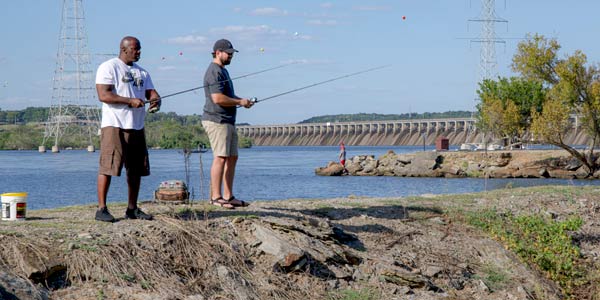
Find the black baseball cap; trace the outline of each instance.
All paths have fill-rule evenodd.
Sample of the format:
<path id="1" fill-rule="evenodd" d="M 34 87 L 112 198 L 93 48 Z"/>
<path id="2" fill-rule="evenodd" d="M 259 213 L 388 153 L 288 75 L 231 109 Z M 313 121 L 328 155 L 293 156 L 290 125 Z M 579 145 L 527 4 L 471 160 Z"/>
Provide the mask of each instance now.
<path id="1" fill-rule="evenodd" d="M 238 52 L 238 50 L 234 49 L 230 41 L 226 39 L 221 39 L 217 41 L 216 41 L 213 47 L 213 52 L 214 52 L 218 51 L 216 50 L 223 51 L 230 54 L 236 52 Z"/>

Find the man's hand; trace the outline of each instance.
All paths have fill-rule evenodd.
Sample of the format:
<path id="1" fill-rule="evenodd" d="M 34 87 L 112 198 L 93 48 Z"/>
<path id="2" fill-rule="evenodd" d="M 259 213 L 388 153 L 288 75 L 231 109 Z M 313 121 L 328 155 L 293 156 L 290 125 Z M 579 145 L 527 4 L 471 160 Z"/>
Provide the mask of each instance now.
<path id="1" fill-rule="evenodd" d="M 138 98 L 131 98 L 129 102 L 129 107 L 135 108 L 144 107 L 145 105 L 144 101 Z"/>
<path id="2" fill-rule="evenodd" d="M 160 111 L 161 101 L 158 97 L 158 99 L 150 99 L 150 106 L 148 110 L 149 113 L 154 113 Z"/>
<path id="3" fill-rule="evenodd" d="M 240 99 L 240 106 L 242 106 L 246 108 L 249 108 L 253 106 L 254 104 L 254 102 L 248 99 L 244 98 L 242 99 Z"/>

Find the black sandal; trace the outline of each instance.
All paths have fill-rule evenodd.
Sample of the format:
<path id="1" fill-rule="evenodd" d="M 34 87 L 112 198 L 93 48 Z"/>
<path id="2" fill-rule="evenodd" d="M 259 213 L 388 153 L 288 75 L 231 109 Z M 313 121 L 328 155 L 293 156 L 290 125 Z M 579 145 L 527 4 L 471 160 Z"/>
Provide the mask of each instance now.
<path id="1" fill-rule="evenodd" d="M 234 209 L 235 207 L 236 206 L 221 197 L 209 201 L 210 204 L 213 205 L 228 209 Z"/>
<path id="2" fill-rule="evenodd" d="M 228 199 L 224 201 L 226 201 L 235 207 L 246 207 L 250 205 L 251 204 L 247 202 L 242 200 L 236 199 L 235 196 L 232 196 Z M 232 203 L 232 201 L 237 201 L 240 203 Z"/>

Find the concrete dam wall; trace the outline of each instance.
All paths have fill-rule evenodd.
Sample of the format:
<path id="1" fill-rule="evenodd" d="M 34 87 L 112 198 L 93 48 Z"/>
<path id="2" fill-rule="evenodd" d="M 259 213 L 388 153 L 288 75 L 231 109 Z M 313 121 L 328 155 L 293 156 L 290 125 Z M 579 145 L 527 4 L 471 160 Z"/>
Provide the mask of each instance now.
<path id="1" fill-rule="evenodd" d="M 237 127 L 238 134 L 252 139 L 255 145 L 262 146 L 314 146 L 337 145 L 342 141 L 348 145 L 433 145 L 438 137 L 442 136 L 448 138 L 450 144 L 455 145 L 466 143 L 482 143 L 486 137 L 475 126 L 475 119 L 469 118 L 457 118 L 455 119 L 435 119 L 375 121 L 365 122 L 345 122 L 267 125 L 241 126 Z M 578 128 L 573 128 L 566 138 L 568 144 L 582 145 L 587 143 L 588 139 L 587 135 Z M 488 138 L 485 142 L 493 142 Z"/>

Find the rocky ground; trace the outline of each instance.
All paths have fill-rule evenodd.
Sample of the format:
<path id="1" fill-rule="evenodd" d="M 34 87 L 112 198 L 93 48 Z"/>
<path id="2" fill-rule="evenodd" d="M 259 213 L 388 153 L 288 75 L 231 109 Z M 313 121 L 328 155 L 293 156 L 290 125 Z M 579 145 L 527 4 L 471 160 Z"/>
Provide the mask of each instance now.
<path id="1" fill-rule="evenodd" d="M 351 198 L 254 202 L 250 207 L 232 210 L 196 203 L 192 205 L 172 205 L 144 203 L 142 207 L 156 216 L 155 221 L 121 220 L 113 224 L 93 221 L 94 206 L 81 206 L 47 210 L 29 211 L 25 222 L 0 222 L 0 299 L 363 299 L 565 299 L 598 299 L 598 258 L 600 254 L 599 187 L 585 187 L 546 187 L 502 190 L 475 194 L 410 197 L 406 198 Z M 470 225 L 466 217 L 487 211 L 499 214 L 542 215 L 551 220 L 562 220 L 575 215 L 583 219 L 583 226 L 571 234 L 580 251 L 577 263 L 586 272 L 575 288 L 568 292 L 538 267 L 526 263 L 501 239 Z M 116 216 L 124 212 L 124 204 L 113 204 L 108 206 Z"/>
<path id="2" fill-rule="evenodd" d="M 326 167 L 320 167 L 315 170 L 316 174 L 324 176 L 339 176 L 343 175 L 364 176 L 390 176 L 413 177 L 445 177 L 449 178 L 462 177 L 509 178 L 565 178 L 569 179 L 600 178 L 600 172 L 596 172 L 590 176 L 582 163 L 563 150 L 520 150 L 506 151 L 439 151 L 419 152 L 407 154 L 396 154 L 392 150 L 378 158 L 368 154 L 355 156 L 346 161 L 346 173 L 338 162 L 330 162 Z"/>

